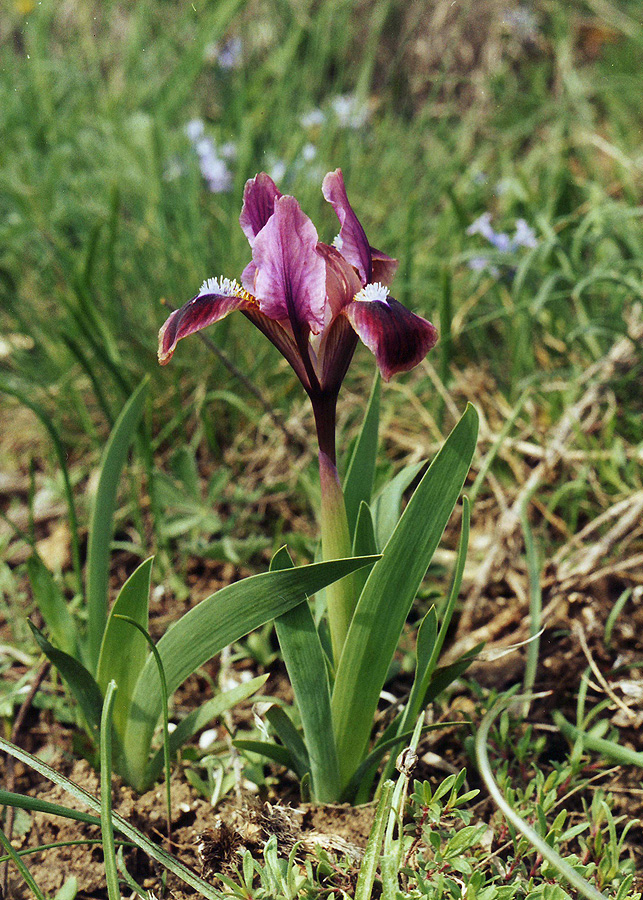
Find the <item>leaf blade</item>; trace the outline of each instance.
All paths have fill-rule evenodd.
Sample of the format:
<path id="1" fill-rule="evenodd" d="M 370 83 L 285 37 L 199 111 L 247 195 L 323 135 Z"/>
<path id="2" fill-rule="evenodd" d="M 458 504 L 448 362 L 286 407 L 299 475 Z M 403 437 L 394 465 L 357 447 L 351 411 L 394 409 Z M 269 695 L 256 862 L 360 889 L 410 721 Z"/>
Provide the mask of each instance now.
<path id="1" fill-rule="evenodd" d="M 88 627 L 89 657 L 92 667 L 96 670 L 107 619 L 109 560 L 118 485 L 129 448 L 142 413 L 149 380 L 147 375 L 133 393 L 123 408 L 111 433 L 102 457 L 98 487 L 93 503 L 89 534 L 86 585 L 86 598 L 88 609 Z"/>
<path id="2" fill-rule="evenodd" d="M 121 740 L 124 736 L 129 706 L 134 687 L 147 657 L 147 643 L 144 635 L 125 621 L 119 620 L 117 616 L 129 616 L 147 630 L 153 556 L 139 565 L 122 587 L 113 606 L 105 629 L 98 663 L 96 680 L 104 695 L 111 679 L 117 682 L 118 688 L 113 707 L 112 719 L 115 730 Z"/>
<path id="3" fill-rule="evenodd" d="M 356 609 L 337 670 L 332 701 L 333 719 L 343 784 L 347 782 L 366 750 L 378 699 L 406 617 L 466 478 L 476 445 L 478 421 L 476 410 L 470 405 L 431 464 L 408 504 L 380 559 L 372 569 Z"/>

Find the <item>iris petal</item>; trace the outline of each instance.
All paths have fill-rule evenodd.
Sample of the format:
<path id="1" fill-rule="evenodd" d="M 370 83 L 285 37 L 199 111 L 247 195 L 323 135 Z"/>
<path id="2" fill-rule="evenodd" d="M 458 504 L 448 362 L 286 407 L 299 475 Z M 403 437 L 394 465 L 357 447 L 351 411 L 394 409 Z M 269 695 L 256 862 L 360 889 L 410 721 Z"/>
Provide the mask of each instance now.
<path id="1" fill-rule="evenodd" d="M 263 172 L 246 182 L 244 190 L 243 205 L 239 220 L 241 227 L 251 246 L 253 246 L 255 237 L 273 214 L 275 202 L 282 195 L 269 175 Z"/>
<path id="2" fill-rule="evenodd" d="M 325 198 L 333 207 L 340 221 L 340 230 L 337 248 L 345 259 L 356 268 L 364 285 L 372 280 L 372 271 L 371 250 L 363 228 L 352 208 L 348 199 L 341 169 L 337 168 L 334 172 L 328 173 L 323 180 L 322 191 Z"/>
<path id="3" fill-rule="evenodd" d="M 317 232 L 311 220 L 305 215 L 294 197 L 286 195 L 275 200 L 274 213 L 255 238 L 253 249 L 253 258 L 256 268 L 254 280 L 255 292 L 261 311 L 270 318 L 280 320 L 289 319 L 295 333 L 300 333 L 303 325 L 318 334 L 324 326 L 326 296 L 325 290 L 326 266 L 324 261 L 317 251 Z"/>
<path id="4" fill-rule="evenodd" d="M 204 328 L 222 319 L 236 309 L 253 309 L 253 299 L 243 291 L 239 290 L 238 294 L 228 294 L 206 293 L 197 295 L 182 307 L 171 314 L 159 331 L 158 356 L 159 361 L 163 366 L 170 361 L 179 340 Z"/>
<path id="5" fill-rule="evenodd" d="M 399 263 L 397 259 L 390 257 L 378 250 L 371 247 L 372 263 L 372 281 L 380 283 L 389 287 L 396 273 Z"/>
<path id="6" fill-rule="evenodd" d="M 438 336 L 437 329 L 428 321 L 413 313 L 393 298 L 387 296 L 387 300 L 355 300 L 344 309 L 344 314 L 364 344 L 373 352 L 383 377 L 387 381 L 396 373 L 410 370 L 420 362 L 435 344 Z"/>

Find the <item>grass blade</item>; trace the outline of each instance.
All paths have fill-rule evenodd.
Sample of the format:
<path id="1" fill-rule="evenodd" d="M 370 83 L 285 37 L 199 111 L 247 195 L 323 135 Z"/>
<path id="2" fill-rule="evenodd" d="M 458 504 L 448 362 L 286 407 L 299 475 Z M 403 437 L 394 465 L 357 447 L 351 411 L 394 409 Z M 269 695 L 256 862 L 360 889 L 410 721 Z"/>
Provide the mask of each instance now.
<path id="1" fill-rule="evenodd" d="M 18 870 L 26 885 L 32 892 L 37 900 L 47 900 L 39 888 L 29 870 L 16 851 L 2 829 L 0 827 L 0 842 L 7 852 L 8 855 Z"/>
<path id="2" fill-rule="evenodd" d="M 102 458 L 100 478 L 93 506 L 89 534 L 87 570 L 86 598 L 88 609 L 88 627 L 89 657 L 92 668 L 96 672 L 107 618 L 109 563 L 117 491 L 122 471 L 133 436 L 141 416 L 149 379 L 147 375 L 126 403 L 111 433 Z"/>
<path id="3" fill-rule="evenodd" d="M 409 610 L 464 483 L 476 445 L 478 418 L 474 407 L 470 405 L 433 461 L 413 495 L 380 559 L 372 569 L 354 615 L 337 671 L 332 700 L 333 721 L 337 743 L 342 781 L 345 785 L 365 754 L 380 692 Z"/>
<path id="4" fill-rule="evenodd" d="M 599 753 L 608 759 L 612 760 L 621 765 L 633 765 L 643 768 L 643 752 L 631 750 L 630 748 L 622 746 L 613 741 L 586 733 L 567 721 L 559 711 L 555 709 L 553 716 L 555 724 L 569 740 L 580 740 L 586 749 Z"/>
<path id="5" fill-rule="evenodd" d="M 80 811 L 62 806 L 58 804 L 36 798 L 7 791 L 0 790 L 0 805 L 23 809 L 30 812 L 42 812 L 49 816 L 53 815 L 79 821 L 87 824 L 100 825 L 100 818 Z"/>
<path id="6" fill-rule="evenodd" d="M 512 702 L 526 698 L 514 697 L 509 700 L 503 696 L 484 717 L 478 730 L 475 743 L 476 756 L 480 773 L 493 800 L 511 824 L 529 841 L 539 854 L 551 864 L 569 884 L 588 900 L 606 900 L 605 896 L 579 874 L 544 840 L 539 836 L 535 830 L 516 813 L 506 800 L 493 777 L 487 750 L 487 742 L 490 729 L 497 716 Z"/>
<path id="7" fill-rule="evenodd" d="M 121 900 L 117 870 L 113 827 L 112 822 L 111 784 L 112 772 L 112 713 L 118 685 L 112 680 L 107 686 L 101 719 L 100 754 L 101 828 L 104 862 L 109 900 Z"/>
<path id="8" fill-rule="evenodd" d="M 141 832 L 116 813 L 112 813 L 113 828 L 126 837 L 150 857 L 200 893 L 208 900 L 221 900 L 222 895 L 204 880 L 195 875 L 189 868 L 155 844 Z M 100 802 L 94 797 L 37 758 L 8 741 L 0 737 L 0 749 L 31 768 L 63 789 L 98 815 L 101 811 Z"/>
<path id="9" fill-rule="evenodd" d="M 389 780 L 384 783 L 362 861 L 359 872 L 355 894 L 355 900 L 370 900 L 375 877 L 379 862 L 382 845 L 389 814 L 394 787 L 394 782 Z"/>

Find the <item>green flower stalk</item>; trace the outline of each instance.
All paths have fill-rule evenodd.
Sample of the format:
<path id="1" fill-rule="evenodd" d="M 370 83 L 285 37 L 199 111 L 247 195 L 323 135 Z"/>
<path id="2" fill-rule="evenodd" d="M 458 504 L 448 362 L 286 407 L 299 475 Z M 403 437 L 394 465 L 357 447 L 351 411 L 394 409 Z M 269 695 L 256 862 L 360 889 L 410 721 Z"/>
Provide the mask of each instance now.
<path id="1" fill-rule="evenodd" d="M 321 494 L 321 533 L 322 555 L 324 560 L 339 559 L 351 556 L 351 546 L 344 497 L 336 467 L 325 452 L 319 451 L 319 463 Z M 330 585 L 326 590 L 327 612 L 334 660 L 336 664 L 339 660 L 357 600 L 357 594 L 352 576 L 348 576 Z"/>

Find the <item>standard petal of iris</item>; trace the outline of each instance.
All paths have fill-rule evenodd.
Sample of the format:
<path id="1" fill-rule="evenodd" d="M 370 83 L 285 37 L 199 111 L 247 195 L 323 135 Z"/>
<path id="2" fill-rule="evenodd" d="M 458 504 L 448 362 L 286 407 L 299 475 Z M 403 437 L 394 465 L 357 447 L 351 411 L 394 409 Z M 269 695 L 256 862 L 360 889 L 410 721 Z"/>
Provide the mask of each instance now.
<path id="1" fill-rule="evenodd" d="M 241 227 L 251 246 L 253 246 L 255 237 L 264 226 L 272 215 L 274 211 L 275 200 L 282 195 L 269 175 L 263 172 L 246 182 L 244 190 L 243 205 L 239 220 Z"/>
<path id="2" fill-rule="evenodd" d="M 326 325 L 328 325 L 354 297 L 360 290 L 362 286 L 359 278 L 355 270 L 335 247 L 319 242 L 317 246 L 317 252 L 322 256 L 326 263 L 326 294 L 327 298 Z"/>
<path id="3" fill-rule="evenodd" d="M 274 213 L 255 238 L 253 249 L 253 260 L 256 266 L 254 282 L 256 295 L 261 311 L 270 318 L 280 320 L 289 319 L 296 334 L 306 325 L 313 333 L 319 333 L 324 326 L 326 294 L 325 290 L 326 264 L 317 251 L 317 232 L 311 220 L 305 215 L 294 197 L 286 195 L 275 200 Z"/>
<path id="4" fill-rule="evenodd" d="M 345 308 L 344 313 L 363 342 L 374 354 L 383 377 L 387 381 L 396 373 L 410 370 L 419 363 L 436 343 L 438 335 L 437 330 L 431 323 L 407 309 L 393 298 L 389 297 L 385 300 L 355 300 Z"/>
<path id="5" fill-rule="evenodd" d="M 348 199 L 341 169 L 337 168 L 334 172 L 328 173 L 323 180 L 322 191 L 325 198 L 333 207 L 340 221 L 340 231 L 336 244 L 337 248 L 348 262 L 356 268 L 364 285 L 372 280 L 372 271 L 371 250 L 363 228 L 352 208 Z"/>
<path id="6" fill-rule="evenodd" d="M 390 286 L 396 273 L 399 264 L 398 260 L 387 255 L 376 249 L 371 247 L 370 249 L 372 258 L 372 281 L 376 283 L 380 283 L 386 286 Z"/>
<path id="7" fill-rule="evenodd" d="M 212 324 L 222 319 L 234 310 L 253 309 L 253 304 L 249 298 L 243 296 L 205 293 L 196 296 L 182 307 L 171 314 L 159 331 L 158 360 L 163 365 L 167 364 L 172 356 L 179 340 Z"/>

